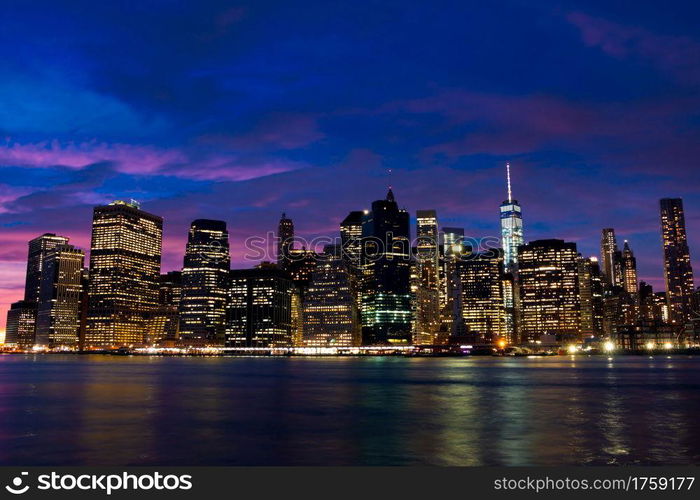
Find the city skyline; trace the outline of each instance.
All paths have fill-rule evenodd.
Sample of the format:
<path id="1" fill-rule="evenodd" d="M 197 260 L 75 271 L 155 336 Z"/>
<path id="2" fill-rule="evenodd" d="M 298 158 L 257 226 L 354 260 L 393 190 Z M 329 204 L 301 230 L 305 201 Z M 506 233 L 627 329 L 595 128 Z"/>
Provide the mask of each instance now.
<path id="1" fill-rule="evenodd" d="M 165 217 L 162 272 L 181 268 L 190 222 L 202 218 L 227 221 L 234 267 L 240 267 L 244 238 L 274 230 L 283 211 L 294 220 L 296 233 L 305 237 L 334 234 L 348 211 L 366 209 L 391 186 L 414 221 L 416 209 L 436 209 L 441 227 L 464 227 L 468 236 L 499 236 L 498 207 L 505 195 L 504 164 L 511 162 L 515 198 L 522 204 L 528 241 L 555 237 L 576 243 L 583 256 L 599 255 L 600 228 L 614 227 L 620 244 L 629 239 L 637 261 L 638 278 L 661 290 L 665 286 L 657 201 L 665 197 L 683 197 L 691 259 L 700 248 L 699 133 L 696 119 L 700 45 L 694 24 L 699 7 L 688 2 L 672 12 L 575 3 L 530 6 L 508 1 L 511 16 L 497 15 L 485 6 L 453 4 L 449 9 L 382 2 L 368 19 L 362 5 L 329 8 L 317 3 L 295 12 L 281 6 L 211 2 L 173 8 L 151 6 L 132 12 L 105 5 L 75 10 L 34 2 L 8 11 L 0 21 L 0 39 L 8 49 L 3 71 L 0 113 L 0 331 L 10 303 L 23 296 L 27 241 L 48 232 L 70 237 L 70 244 L 89 253 L 92 208 L 119 199 L 138 199 L 149 212 Z M 124 29 L 105 28 L 104 17 Z"/>

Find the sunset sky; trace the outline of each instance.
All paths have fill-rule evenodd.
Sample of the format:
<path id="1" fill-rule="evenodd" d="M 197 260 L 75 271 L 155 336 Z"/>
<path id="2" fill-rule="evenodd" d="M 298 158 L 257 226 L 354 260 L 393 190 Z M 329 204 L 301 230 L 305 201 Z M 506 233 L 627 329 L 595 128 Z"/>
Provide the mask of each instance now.
<path id="1" fill-rule="evenodd" d="M 47 231 L 69 236 L 72 243 L 88 250 L 92 206 L 130 197 L 165 219 L 163 271 L 181 267 L 188 224 L 195 218 L 223 219 L 229 224 L 235 267 L 250 267 L 241 257 L 244 238 L 274 230 L 282 211 L 293 219 L 300 236 L 334 235 L 348 211 L 366 208 L 392 184 L 399 205 L 411 211 L 436 208 L 441 226 L 463 226 L 472 237 L 499 235 L 498 206 L 505 197 L 505 161 L 512 162 L 514 196 L 522 203 L 526 239 L 559 238 L 577 242 L 584 255 L 598 255 L 601 227 L 615 227 L 621 244 L 626 237 L 637 255 L 641 278 L 663 289 L 658 198 L 684 198 L 692 257 L 700 256 L 700 39 L 697 28 L 700 6 L 697 2 L 625 2 L 441 1 L 419 2 L 395 1 L 215 2 L 211 1 L 71 2 L 8 0 L 0 18 L 0 331 L 4 326 L 7 306 L 22 297 L 28 240 Z"/>

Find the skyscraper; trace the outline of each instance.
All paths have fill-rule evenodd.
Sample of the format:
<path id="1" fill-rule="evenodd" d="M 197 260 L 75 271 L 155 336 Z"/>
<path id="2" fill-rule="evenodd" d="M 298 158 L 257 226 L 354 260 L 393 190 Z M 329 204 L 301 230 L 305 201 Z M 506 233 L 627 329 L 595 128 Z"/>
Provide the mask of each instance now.
<path id="1" fill-rule="evenodd" d="M 581 320 L 581 333 L 584 338 L 597 337 L 601 336 L 603 332 L 604 294 L 604 287 L 599 265 L 596 257 L 585 258 L 579 255 L 578 266 L 578 275 L 580 298 Z"/>
<path id="2" fill-rule="evenodd" d="M 347 347 L 360 345 L 361 339 L 361 328 L 359 312 L 355 300 L 355 294 L 353 278 L 344 260 L 339 257 L 331 256 L 324 256 L 318 263 L 311 276 L 310 282 L 304 296 L 303 307 L 303 328 L 302 345 L 308 347 Z"/>
<path id="3" fill-rule="evenodd" d="M 36 326 L 36 344 L 42 346 L 53 348 L 59 347 L 74 348 L 78 347 L 80 324 L 80 308 L 84 259 L 84 251 L 67 244 L 61 244 L 48 251 L 44 257 L 39 297 Z"/>
<path id="4" fill-rule="evenodd" d="M 199 219 L 192 222 L 188 236 L 182 273 L 182 294 L 179 305 L 180 317 L 180 339 L 185 345 L 215 345 L 224 343 L 228 275 L 230 268 L 229 237 L 225 221 Z"/>
<path id="5" fill-rule="evenodd" d="M 664 255 L 664 268 L 670 319 L 672 323 L 683 324 L 692 317 L 692 302 L 694 287 L 693 273 L 690 258 L 686 232 L 684 212 L 682 198 L 667 198 L 660 200 L 661 225 Z"/>
<path id="6" fill-rule="evenodd" d="M 601 259 L 603 266 L 603 275 L 607 283 L 612 286 L 624 286 L 624 279 L 622 270 L 621 253 L 618 248 L 615 232 L 614 228 L 604 228 L 601 233 Z"/>
<path id="7" fill-rule="evenodd" d="M 226 347 L 289 347 L 292 342 L 292 304 L 294 292 L 294 285 L 287 273 L 275 266 L 263 265 L 255 269 L 243 270 L 231 270 L 229 279 L 226 334 Z"/>
<path id="8" fill-rule="evenodd" d="M 165 274 L 161 274 L 159 281 L 159 301 L 158 308 L 148 315 L 146 339 L 147 344 L 158 344 L 171 347 L 175 345 L 179 337 L 179 306 L 182 295 L 182 275 L 181 271 L 171 271 Z"/>
<path id="9" fill-rule="evenodd" d="M 46 233 L 28 242 L 28 252 L 27 267 L 25 287 L 25 301 L 38 303 L 43 265 L 47 252 L 59 245 L 68 244 L 69 238 L 50 233 Z"/>
<path id="10" fill-rule="evenodd" d="M 555 335 L 559 341 L 575 341 L 580 339 L 580 304 L 578 274 L 578 255 L 576 244 L 554 239 L 533 241 L 519 248 L 519 270 L 521 315 L 520 334 L 523 341 L 537 341 L 542 334 Z"/>
<path id="11" fill-rule="evenodd" d="M 627 240 L 625 240 L 623 250 L 621 255 L 621 259 L 623 279 L 623 285 L 626 292 L 630 294 L 636 294 L 638 291 L 638 281 L 636 260 Z"/>
<path id="12" fill-rule="evenodd" d="M 435 210 L 417 210 L 417 237 L 416 258 L 414 266 L 414 284 L 412 288 L 414 308 L 414 331 L 413 342 L 420 344 L 435 344 L 441 323 L 440 318 L 440 292 L 441 294 L 439 239 L 437 218 Z"/>
<path id="13" fill-rule="evenodd" d="M 410 233 L 409 214 L 399 207 L 390 188 L 385 199 L 373 202 L 371 211 L 364 217 L 363 224 L 362 256 L 363 276 L 362 306 L 363 344 L 410 343 L 411 336 L 410 257 Z"/>
<path id="14" fill-rule="evenodd" d="M 147 315 L 158 306 L 160 266 L 162 239 L 162 218 L 141 210 L 136 202 L 116 201 L 108 205 L 95 207 L 93 217 L 90 262 L 90 280 L 86 338 L 86 347 L 108 348 L 143 344 L 145 340 L 145 323 Z"/>
<path id="15" fill-rule="evenodd" d="M 518 247 L 524 243 L 522 212 L 520 204 L 512 198 L 510 171 L 510 166 L 507 162 L 507 192 L 508 198 L 500 205 L 500 215 L 504 266 L 505 272 L 513 272 L 517 269 L 518 257 Z"/>
<path id="16" fill-rule="evenodd" d="M 470 255 L 456 263 L 461 282 L 461 298 L 462 316 L 469 333 L 475 336 L 474 341 L 494 342 L 506 336 L 506 329 L 505 306 L 503 294 L 503 255 L 499 248 Z"/>
<path id="17" fill-rule="evenodd" d="M 343 249 L 342 256 L 351 268 L 359 268 L 362 231 L 362 222 L 364 215 L 363 211 L 351 211 L 340 224 L 341 245 Z"/>
<path id="18" fill-rule="evenodd" d="M 289 262 L 291 252 L 294 248 L 294 225 L 292 220 L 283 213 L 280 219 L 278 227 L 277 256 L 277 260 L 278 264 L 282 269 L 286 268 Z"/>

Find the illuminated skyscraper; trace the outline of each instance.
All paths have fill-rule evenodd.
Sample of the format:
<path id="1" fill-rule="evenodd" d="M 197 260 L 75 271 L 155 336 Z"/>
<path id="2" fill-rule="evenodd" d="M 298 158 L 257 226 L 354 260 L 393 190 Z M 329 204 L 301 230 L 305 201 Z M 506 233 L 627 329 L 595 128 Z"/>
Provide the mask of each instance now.
<path id="1" fill-rule="evenodd" d="M 343 249 L 342 256 L 351 267 L 358 268 L 360 261 L 360 255 L 362 232 L 362 222 L 364 214 L 362 211 L 351 211 L 340 224 L 341 245 Z"/>
<path id="2" fill-rule="evenodd" d="M 363 272 L 362 309 L 363 337 L 363 344 L 410 343 L 412 336 L 411 328 L 412 324 L 410 285 L 410 232 L 409 215 L 404 209 L 399 209 L 391 189 L 389 189 L 386 199 L 373 202 L 372 209 L 363 220 L 362 260 Z"/>
<path id="3" fill-rule="evenodd" d="M 36 344 L 42 346 L 53 348 L 59 347 L 72 348 L 78 348 L 80 324 L 80 308 L 84 259 L 84 252 L 68 244 L 64 244 L 55 247 L 48 251 L 44 257 L 36 325 Z"/>
<path id="4" fill-rule="evenodd" d="M 664 256 L 664 268 L 670 319 L 672 323 L 683 324 L 692 317 L 692 307 L 694 287 L 693 273 L 690 258 L 686 232 L 684 212 L 682 199 L 678 198 L 660 199 L 661 224 Z"/>
<path id="5" fill-rule="evenodd" d="M 292 304 L 294 292 L 294 285 L 287 273 L 273 265 L 267 264 L 255 269 L 245 270 L 231 270 L 228 293 L 226 336 L 226 345 L 230 347 L 287 347 L 292 345 Z"/>
<path id="6" fill-rule="evenodd" d="M 294 226 L 293 221 L 289 218 L 287 218 L 285 213 L 283 213 L 278 225 L 277 260 L 279 266 L 283 269 L 285 269 L 290 259 L 291 252 L 294 248 Z"/>
<path id="7" fill-rule="evenodd" d="M 584 258 L 579 255 L 578 266 L 578 276 L 580 296 L 581 320 L 581 333 L 584 338 L 591 337 L 600 337 L 603 333 L 604 293 L 604 286 L 597 257 Z"/>
<path id="8" fill-rule="evenodd" d="M 116 201 L 108 205 L 95 207 L 93 216 L 90 267 L 89 303 L 87 317 L 86 346 L 103 348 L 139 345 L 145 343 L 145 322 L 148 314 L 158 306 L 160 266 L 162 239 L 162 218 L 141 210 L 136 202 Z"/>
<path id="9" fill-rule="evenodd" d="M 499 248 L 485 252 L 472 254 L 456 263 L 461 282 L 461 296 L 462 316 L 469 333 L 475 336 L 475 341 L 495 342 L 506 337 L 506 329 L 505 306 L 503 294 L 503 255 Z"/>
<path id="10" fill-rule="evenodd" d="M 614 228 L 603 228 L 601 235 L 601 253 L 602 269 L 603 275 L 607 283 L 612 286 L 624 287 L 624 278 L 622 268 L 622 255 L 618 248 Z"/>
<path id="11" fill-rule="evenodd" d="M 216 345 L 224 342 L 228 274 L 230 269 L 229 237 L 225 221 L 199 219 L 192 222 L 189 232 L 182 273 L 182 295 L 179 306 L 180 314 L 179 332 L 182 343 L 192 345 Z"/>
<path id="12" fill-rule="evenodd" d="M 414 284 L 412 288 L 414 309 L 414 329 L 413 342 L 419 344 L 435 344 L 441 323 L 440 318 L 440 263 L 438 226 L 436 212 L 432 210 L 418 210 L 417 215 L 417 237 L 416 258 L 414 268 Z"/>
<path id="13" fill-rule="evenodd" d="M 67 237 L 59 236 L 52 233 L 46 233 L 41 236 L 35 238 L 28 243 L 28 252 L 27 267 L 25 287 L 25 301 L 38 303 L 44 259 L 49 251 L 59 245 L 67 244 L 69 240 Z"/>
<path id="14" fill-rule="evenodd" d="M 510 166 L 507 162 L 507 190 L 508 198 L 500 205 L 500 213 L 504 266 L 505 272 L 513 272 L 517 269 L 518 257 L 518 247 L 524 243 L 522 212 L 520 204 L 512 198 L 510 174 Z"/>
<path id="15" fill-rule="evenodd" d="M 520 332 L 522 341 L 537 341 L 543 334 L 554 335 L 561 341 L 580 339 L 580 302 L 578 276 L 578 255 L 576 244 L 554 239 L 534 241 L 520 247 L 518 260 L 519 268 L 521 317 Z"/>
<path id="16" fill-rule="evenodd" d="M 626 292 L 630 294 L 636 294 L 638 291 L 638 282 L 636 260 L 627 240 L 624 241 L 624 247 L 621 256 L 621 261 L 623 277 L 623 285 Z"/>
<path id="17" fill-rule="evenodd" d="M 344 261 L 340 257 L 324 256 L 318 263 L 311 276 L 310 282 L 304 296 L 303 307 L 303 326 L 302 345 L 309 347 L 341 347 L 358 346 L 361 342 L 361 328 L 359 312 L 355 300 L 355 293 L 353 279 Z"/>

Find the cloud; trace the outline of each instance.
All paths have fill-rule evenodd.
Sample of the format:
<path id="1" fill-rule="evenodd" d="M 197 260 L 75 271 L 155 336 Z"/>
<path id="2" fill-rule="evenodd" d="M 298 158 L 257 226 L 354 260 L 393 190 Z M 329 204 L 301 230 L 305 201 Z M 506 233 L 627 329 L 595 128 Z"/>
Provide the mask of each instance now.
<path id="1" fill-rule="evenodd" d="M 618 59 L 635 59 L 649 63 L 668 73 L 680 82 L 690 85 L 700 83 L 700 43 L 690 37 L 684 36 L 659 35 L 637 26 L 627 26 L 580 12 L 573 12 L 567 15 L 567 20 L 579 29 L 583 40 L 586 45 L 599 48 L 605 53 Z"/>

